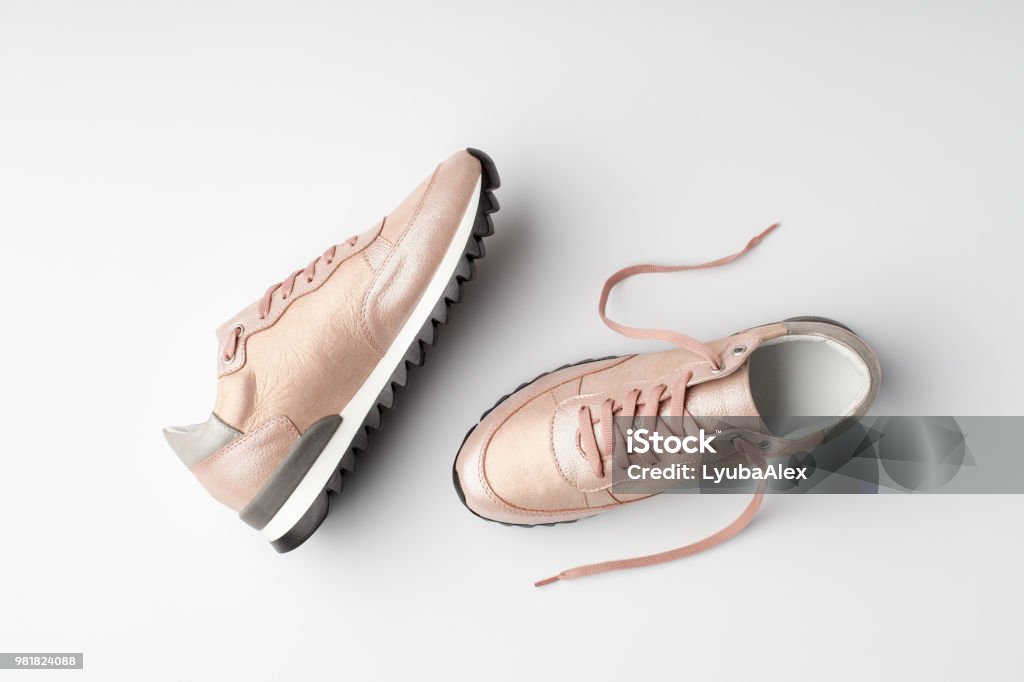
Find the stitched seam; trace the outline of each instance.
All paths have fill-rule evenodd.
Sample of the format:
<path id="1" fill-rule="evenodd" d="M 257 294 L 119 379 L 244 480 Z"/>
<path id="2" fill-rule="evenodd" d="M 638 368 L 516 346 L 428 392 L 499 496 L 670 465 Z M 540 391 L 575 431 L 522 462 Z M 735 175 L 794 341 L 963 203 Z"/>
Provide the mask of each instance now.
<path id="1" fill-rule="evenodd" d="M 376 270 L 372 259 L 370 255 L 371 251 L 383 249 L 388 252 L 395 246 L 383 236 L 379 236 L 361 252 L 365 261 L 371 272 Z"/>
<path id="2" fill-rule="evenodd" d="M 368 322 L 368 313 L 372 294 L 375 290 L 380 278 L 406 238 L 411 233 L 425 203 L 432 190 L 441 168 L 439 164 L 435 169 L 421 198 L 403 232 L 395 242 L 393 247 L 383 261 L 379 270 L 375 272 L 372 280 L 364 295 L 361 310 L 361 329 L 370 347 L 382 355 L 386 354 L 371 333 Z"/>
<path id="3" fill-rule="evenodd" d="M 485 476 L 483 466 L 483 456 L 481 456 L 478 466 L 479 479 L 488 496 L 495 502 L 505 506 L 511 510 L 540 514 L 549 513 L 542 511 L 532 511 L 512 505 L 494 493 Z M 493 437 L 502 426 L 539 396 L 534 396 L 506 416 L 501 422 L 490 429 L 481 445 L 481 454 L 485 453 Z M 554 385 L 545 391 L 545 394 L 577 379 L 582 380 L 583 377 L 618 366 L 634 356 L 625 356 L 617 362 L 608 365 L 600 369 L 587 372 L 576 377 L 572 377 Z M 567 484 L 576 487 L 567 479 L 555 457 L 556 468 Z M 540 381 L 548 377 L 544 376 L 539 378 L 530 384 Z"/>
<path id="4" fill-rule="evenodd" d="M 235 450 L 243 447 L 252 443 L 258 435 L 270 430 L 278 423 L 283 423 L 290 432 L 297 438 L 300 436 L 290 419 L 284 416 L 278 416 L 264 423 L 254 430 L 236 439 L 206 459 L 196 464 L 190 470 L 194 472 L 208 464 L 212 466 L 214 462 L 226 456 Z"/>
<path id="5" fill-rule="evenodd" d="M 231 363 L 225 367 L 218 370 L 218 378 L 233 374 L 246 365 L 246 347 L 248 339 L 255 335 L 272 327 L 283 317 L 293 302 L 317 291 L 340 269 L 341 265 L 354 257 L 363 253 L 376 239 L 383 227 L 383 219 L 379 225 L 376 235 L 369 239 L 367 243 L 351 253 L 334 261 L 330 270 L 321 282 L 309 290 L 290 297 L 286 305 L 273 315 L 268 316 L 269 322 L 261 326 L 246 325 L 245 333 L 239 338 L 235 356 Z M 226 345 L 226 341 L 220 344 L 218 351 L 219 357 L 223 357 L 223 352 Z M 256 324 L 267 320 L 257 320 Z"/>
<path id="6" fill-rule="evenodd" d="M 730 376 L 741 368 L 747 361 L 750 355 L 759 345 L 758 337 L 753 337 L 747 344 L 747 350 L 732 367 L 727 367 L 728 371 L 713 374 L 709 373 L 703 377 L 693 379 L 688 385 L 690 387 L 717 380 Z M 704 360 L 696 360 L 664 373 L 653 379 L 622 383 L 621 388 L 632 387 L 636 388 L 668 383 L 666 379 L 679 376 L 690 367 L 701 364 Z M 597 492 L 610 489 L 611 483 L 596 488 L 584 487 L 577 483 L 570 481 L 560 466 L 559 471 L 569 484 L 585 492 Z M 560 402 L 559 407 L 581 397 L 577 394 Z M 577 439 L 576 450 L 579 455 L 585 458 Z M 745 338 L 740 333 L 729 338 Z M 554 415 L 551 430 L 553 440 L 554 424 Z"/>
<path id="7" fill-rule="evenodd" d="M 548 515 L 562 512 L 554 512 L 542 510 L 530 510 L 513 505 L 498 496 L 493 490 L 487 481 L 484 471 L 484 460 L 487 449 L 496 432 L 510 419 L 540 396 L 538 395 L 525 402 L 510 413 L 499 423 L 489 429 L 481 444 L 479 461 L 477 467 L 479 481 L 487 496 L 495 503 L 510 511 L 534 515 Z M 631 355 L 619 359 L 615 362 L 600 368 L 586 372 L 577 376 L 571 377 L 548 388 L 545 393 L 549 392 L 572 381 L 618 366 L 635 356 Z M 580 489 L 567 480 L 556 459 L 556 469 L 567 483 L 575 488 Z M 544 376 L 539 378 L 524 388 L 548 377 Z"/>

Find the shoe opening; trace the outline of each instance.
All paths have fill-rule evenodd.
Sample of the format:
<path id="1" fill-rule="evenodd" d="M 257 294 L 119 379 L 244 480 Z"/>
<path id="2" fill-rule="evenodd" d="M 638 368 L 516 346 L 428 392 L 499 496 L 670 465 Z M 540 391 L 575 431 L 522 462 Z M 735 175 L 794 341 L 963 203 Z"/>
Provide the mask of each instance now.
<path id="1" fill-rule="evenodd" d="M 789 335 L 772 340 L 757 348 L 749 358 L 749 379 L 752 398 L 765 424 L 775 436 L 794 438 L 822 427 L 822 421 L 836 423 L 843 417 L 850 416 L 867 399 L 871 385 L 869 368 L 862 358 L 850 348 L 829 337 L 813 335 Z"/>

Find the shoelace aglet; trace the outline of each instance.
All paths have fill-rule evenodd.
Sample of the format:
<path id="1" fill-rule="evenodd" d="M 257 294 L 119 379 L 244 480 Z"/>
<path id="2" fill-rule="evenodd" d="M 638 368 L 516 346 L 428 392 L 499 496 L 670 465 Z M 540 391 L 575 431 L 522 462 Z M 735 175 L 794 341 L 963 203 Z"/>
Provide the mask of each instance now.
<path id="1" fill-rule="evenodd" d="M 551 584 L 560 580 L 562 575 L 560 574 L 536 582 L 534 583 L 535 587 L 542 587 Z"/>
<path id="2" fill-rule="evenodd" d="M 749 242 L 745 250 L 752 248 L 760 243 L 763 238 L 781 226 L 780 222 L 776 221 L 769 226 Z"/>

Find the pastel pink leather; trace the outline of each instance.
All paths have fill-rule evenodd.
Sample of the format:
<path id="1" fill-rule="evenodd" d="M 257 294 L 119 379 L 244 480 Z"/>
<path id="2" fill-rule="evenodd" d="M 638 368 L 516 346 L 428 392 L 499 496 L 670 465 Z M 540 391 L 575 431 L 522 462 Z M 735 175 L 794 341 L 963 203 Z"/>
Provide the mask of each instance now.
<path id="1" fill-rule="evenodd" d="M 276 293 L 267 320 L 259 321 L 254 303 L 219 329 L 222 352 L 236 324 L 245 327 L 234 358 L 221 364 L 215 413 L 227 423 L 244 432 L 279 415 L 287 416 L 301 433 L 323 416 L 340 413 L 375 367 L 411 313 L 452 242 L 462 216 L 473 197 L 482 173 L 479 161 L 463 150 L 449 158 L 383 221 L 358 237 L 353 246 L 339 245 L 333 265 L 318 270 L 312 283 L 300 277 L 293 293 L 285 301 Z"/>
<path id="2" fill-rule="evenodd" d="M 301 435 L 288 418 L 280 416 L 263 423 L 250 432 L 235 439 L 203 461 L 192 467 L 191 471 L 213 497 L 236 511 L 243 509 L 265 484 L 274 470 L 287 454 L 292 444 Z"/>
<path id="3" fill-rule="evenodd" d="M 271 295 L 269 312 L 261 319 L 258 300 L 218 328 L 218 391 L 214 412 L 221 420 L 244 434 L 191 469 L 214 498 L 239 511 L 259 492 L 299 435 L 324 416 L 341 413 L 395 339 L 452 244 L 461 220 L 477 190 L 482 172 L 479 160 L 463 150 L 444 161 L 389 215 L 351 241 L 338 244 L 331 260 L 318 259 L 309 279 L 300 274 L 290 292 L 279 288 Z"/>
<path id="4" fill-rule="evenodd" d="M 556 371 L 519 390 L 494 409 L 470 434 L 456 459 L 456 471 L 468 506 L 483 517 L 508 523 L 531 524 L 575 520 L 651 495 L 614 495 L 611 491 L 612 477 L 596 475 L 581 448 L 579 434 L 579 406 L 590 406 L 594 415 L 607 398 L 621 404 L 628 391 L 636 388 L 644 395 L 660 383 L 671 387 L 684 372 L 693 372 L 687 391 L 686 410 L 696 417 L 701 428 L 714 428 L 714 417 L 759 416 L 749 389 L 748 357 L 761 343 L 791 333 L 785 323 L 758 327 L 708 344 L 726 365 L 721 372 L 712 372 L 708 360 L 683 349 L 597 361 Z M 776 456 L 818 444 L 822 434 L 814 434 L 797 442 L 773 437 L 757 418 L 752 423 L 750 436 L 761 442 L 765 456 Z M 610 471 L 611 452 L 602 452 L 606 472 Z M 854 337 L 832 328 L 833 332 L 843 334 L 844 341 Z"/>

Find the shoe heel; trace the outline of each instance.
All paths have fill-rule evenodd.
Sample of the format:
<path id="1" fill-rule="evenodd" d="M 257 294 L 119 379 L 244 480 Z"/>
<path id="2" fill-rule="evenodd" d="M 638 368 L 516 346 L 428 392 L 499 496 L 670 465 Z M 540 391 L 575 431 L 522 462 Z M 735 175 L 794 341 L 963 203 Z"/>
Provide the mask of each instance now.
<path id="1" fill-rule="evenodd" d="M 782 322 L 812 322 L 828 324 L 842 328 L 850 332 L 855 334 L 854 331 L 844 324 L 832 319 L 818 316 L 800 316 L 796 317 L 788 318 Z"/>
<path id="2" fill-rule="evenodd" d="M 328 492 L 326 488 L 319 495 L 311 506 L 295 526 L 284 535 L 271 543 L 272 547 L 279 553 L 287 553 L 304 543 L 319 527 L 327 516 L 329 508 Z"/>

